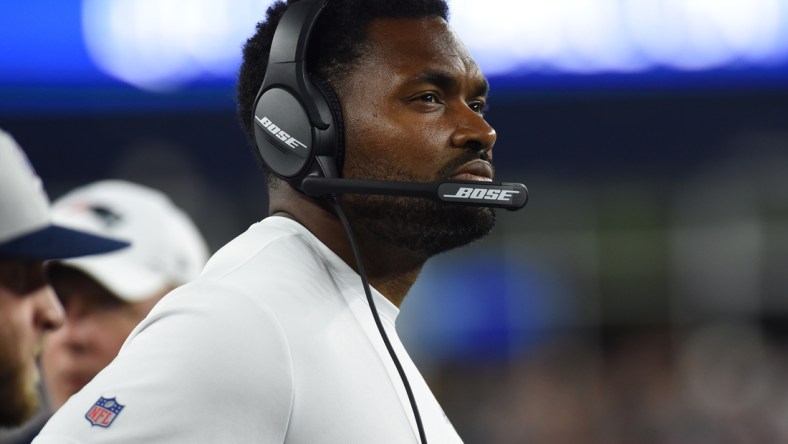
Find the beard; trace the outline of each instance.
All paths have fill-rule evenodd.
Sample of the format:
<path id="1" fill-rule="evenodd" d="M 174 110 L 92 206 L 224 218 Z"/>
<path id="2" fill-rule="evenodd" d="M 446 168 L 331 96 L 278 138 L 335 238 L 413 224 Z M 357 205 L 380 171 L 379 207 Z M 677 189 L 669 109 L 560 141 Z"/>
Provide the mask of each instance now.
<path id="1" fill-rule="evenodd" d="M 37 381 L 37 372 L 20 362 L 14 360 L 10 350 L 4 350 L 0 343 L 0 427 L 12 427 L 21 425 L 34 414 L 38 406 L 38 395 L 36 387 Z"/>
<path id="2" fill-rule="evenodd" d="M 379 243 L 384 243 L 398 248 L 407 250 L 425 259 L 483 238 L 490 233 L 495 224 L 495 211 L 490 208 L 462 206 L 420 198 L 372 195 L 344 195 L 342 199 L 342 207 L 356 230 L 365 237 Z M 363 163 L 345 164 L 346 170 L 353 171 L 353 177 L 411 182 L 424 182 L 403 171 L 396 171 L 389 166 L 367 160 Z M 449 179 L 451 174 L 458 168 L 469 161 L 479 159 L 489 160 L 485 154 L 469 153 L 449 163 L 439 171 L 435 180 Z"/>

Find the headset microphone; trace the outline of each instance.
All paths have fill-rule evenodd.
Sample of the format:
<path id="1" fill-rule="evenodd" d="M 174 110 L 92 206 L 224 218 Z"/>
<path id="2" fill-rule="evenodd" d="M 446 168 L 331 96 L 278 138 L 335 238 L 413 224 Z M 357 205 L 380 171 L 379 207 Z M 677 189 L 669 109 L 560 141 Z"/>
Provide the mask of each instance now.
<path id="1" fill-rule="evenodd" d="M 450 180 L 426 183 L 337 178 L 313 177 L 306 177 L 301 184 L 304 193 L 314 197 L 326 195 L 358 194 L 404 196 L 427 198 L 437 201 L 472 206 L 502 208 L 512 211 L 520 209 L 526 205 L 528 198 L 528 192 L 525 185 L 518 183 L 495 183 L 491 182 Z"/>

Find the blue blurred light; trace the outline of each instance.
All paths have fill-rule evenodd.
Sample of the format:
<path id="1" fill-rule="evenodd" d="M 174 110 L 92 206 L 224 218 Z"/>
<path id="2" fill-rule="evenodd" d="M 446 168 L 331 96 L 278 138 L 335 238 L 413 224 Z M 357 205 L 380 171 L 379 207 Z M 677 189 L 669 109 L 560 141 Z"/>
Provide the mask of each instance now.
<path id="1" fill-rule="evenodd" d="M 505 358 L 522 352 L 551 334 L 567 320 L 574 318 L 573 307 L 561 306 L 560 302 L 569 290 L 562 284 L 562 278 L 539 266 L 535 259 L 504 257 L 498 252 L 478 252 L 472 255 L 454 254 L 435 258 L 430 261 L 405 300 L 402 315 L 398 321 L 398 330 L 403 341 L 419 359 Z"/>
<path id="2" fill-rule="evenodd" d="M 615 84 L 632 84 L 632 79 L 659 79 L 646 84 L 657 85 L 667 72 L 670 83 L 683 77 L 695 83 L 698 74 L 719 80 L 719 73 L 730 74 L 747 85 L 760 86 L 763 78 L 788 82 L 788 0 L 485 0 L 450 0 L 453 26 L 493 83 L 500 82 L 508 88 L 555 86 L 576 86 L 579 82 L 604 83 L 609 76 Z M 4 3 L 0 24 L 0 109 L 14 109 L 28 101 L 34 107 L 46 107 L 52 90 L 66 94 L 54 102 L 79 109 L 84 94 L 102 95 L 110 89 L 108 97 L 124 97 L 114 90 L 161 92 L 222 88 L 231 91 L 239 65 L 242 44 L 253 32 L 256 21 L 263 19 L 271 0 L 31 0 Z M 100 107 L 104 99 L 88 101 Z M 122 106 L 116 102 L 105 106 Z"/>
<path id="3" fill-rule="evenodd" d="M 255 24 L 262 19 L 269 2 L 257 0 L 83 0 L 82 21 L 86 47 L 96 65 L 108 74 L 141 89 L 156 91 L 175 89 L 196 80 L 215 78 L 233 79 L 240 63 L 242 43 L 254 32 Z"/>
<path id="4" fill-rule="evenodd" d="M 548 2 L 540 0 L 453 0 L 452 24 L 488 75 L 510 75 L 514 70 L 523 73 L 544 71 L 582 74 L 638 72 L 662 68 L 681 70 L 709 70 L 735 65 L 757 68 L 788 60 L 788 0 L 552 0 Z"/>
<path id="5" fill-rule="evenodd" d="M 45 85 L 98 83 L 108 78 L 94 66 L 83 45 L 80 14 L 80 3 L 75 1 L 47 0 L 22 1 L 4 2 L 0 14 L 0 85 Z"/>

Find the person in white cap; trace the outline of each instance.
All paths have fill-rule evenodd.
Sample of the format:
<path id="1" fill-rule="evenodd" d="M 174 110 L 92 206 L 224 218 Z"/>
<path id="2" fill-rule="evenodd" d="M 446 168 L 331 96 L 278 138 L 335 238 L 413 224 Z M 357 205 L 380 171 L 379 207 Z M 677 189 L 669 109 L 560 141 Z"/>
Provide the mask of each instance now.
<path id="1" fill-rule="evenodd" d="M 42 184 L 21 148 L 9 134 L 0 129 L 0 429 L 19 425 L 29 418 L 35 411 L 39 402 L 36 388 L 39 375 L 35 360 L 46 333 L 60 327 L 63 322 L 63 309 L 47 284 L 44 269 L 44 260 L 72 257 L 108 252 L 128 246 L 126 242 L 63 227 L 52 222 L 49 201 Z"/>
<path id="2" fill-rule="evenodd" d="M 94 183 L 74 190 L 56 201 L 53 207 L 53 217 L 62 224 L 109 236 L 122 237 L 131 241 L 132 247 L 119 252 L 91 257 L 51 262 L 47 268 L 49 279 L 65 309 L 66 322 L 63 328 L 51 335 L 42 353 L 41 364 L 47 396 L 54 412 L 114 359 L 127 336 L 166 293 L 196 277 L 207 261 L 208 251 L 205 241 L 191 219 L 162 193 L 154 189 L 123 181 L 112 180 Z"/>

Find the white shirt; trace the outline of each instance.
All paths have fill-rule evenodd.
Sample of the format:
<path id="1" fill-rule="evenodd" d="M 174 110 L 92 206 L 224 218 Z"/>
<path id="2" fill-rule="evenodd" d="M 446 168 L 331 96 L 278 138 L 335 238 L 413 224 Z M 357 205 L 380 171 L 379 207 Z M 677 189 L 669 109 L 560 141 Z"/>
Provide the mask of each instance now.
<path id="1" fill-rule="evenodd" d="M 403 384 L 375 326 L 358 274 L 300 224 L 282 217 L 268 217 L 215 253 L 198 279 L 168 294 L 130 335 L 116 359 L 56 413 L 33 443 L 65 443 L 409 443 L 418 442 L 418 432 Z M 393 326 L 399 310 L 377 291 L 371 289 L 380 317 L 413 389 L 429 443 L 455 443 L 461 441 L 401 343 Z"/>

